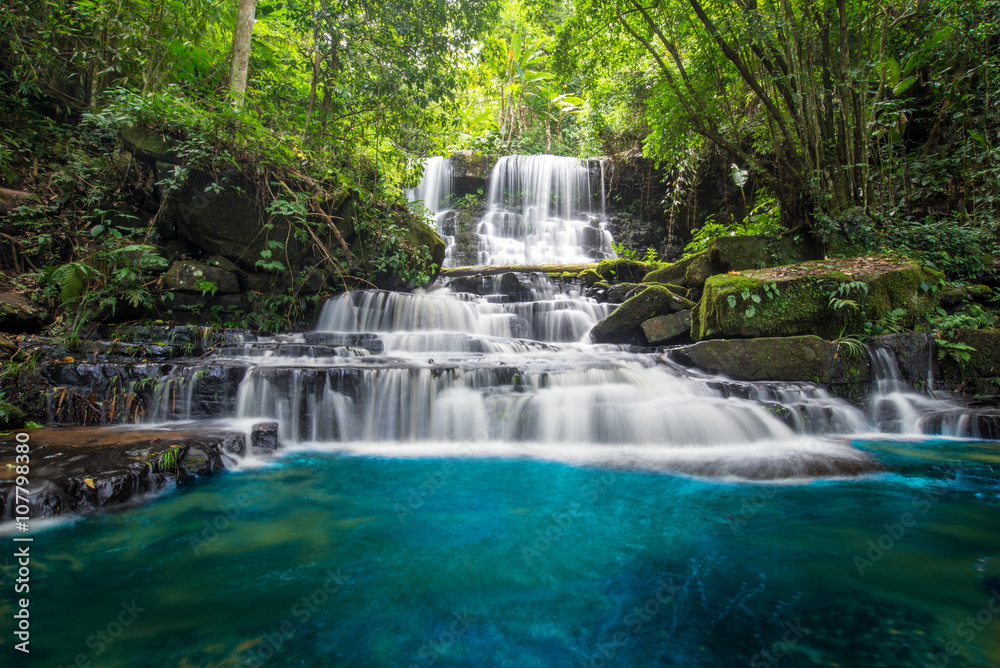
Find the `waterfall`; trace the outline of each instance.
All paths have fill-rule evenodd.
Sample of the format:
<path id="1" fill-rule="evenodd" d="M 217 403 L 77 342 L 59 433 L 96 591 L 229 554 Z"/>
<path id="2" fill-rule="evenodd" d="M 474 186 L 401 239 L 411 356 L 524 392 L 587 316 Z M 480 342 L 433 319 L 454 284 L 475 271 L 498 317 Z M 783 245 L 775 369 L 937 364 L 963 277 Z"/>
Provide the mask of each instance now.
<path id="1" fill-rule="evenodd" d="M 610 233 L 605 230 L 603 161 L 598 161 L 598 185 L 594 188 L 594 175 L 588 160 L 548 155 L 508 156 L 500 158 L 494 167 L 489 181 L 487 211 L 477 227 L 479 238 L 479 265 L 566 264 L 586 262 L 613 256 Z M 594 201 L 595 190 L 598 197 L 598 208 Z"/>
<path id="2" fill-rule="evenodd" d="M 614 256 L 611 233 L 607 230 L 605 160 L 543 155 L 502 156 L 493 167 L 487 187 L 486 212 L 470 232 L 474 234 L 478 248 L 476 265 L 563 264 L 590 262 Z M 421 184 L 405 193 L 409 200 L 422 203 L 432 215 L 437 230 L 447 244 L 445 267 L 455 266 L 456 237 L 463 231 L 458 229 L 458 212 L 452 209 L 452 165 L 450 159 L 433 157 L 425 161 Z"/>
<path id="3" fill-rule="evenodd" d="M 435 216 L 449 210 L 452 190 L 452 167 L 450 159 L 435 156 L 424 161 L 422 178 L 420 184 L 415 188 L 406 190 L 405 194 L 408 200 L 415 202 L 420 202 Z"/>

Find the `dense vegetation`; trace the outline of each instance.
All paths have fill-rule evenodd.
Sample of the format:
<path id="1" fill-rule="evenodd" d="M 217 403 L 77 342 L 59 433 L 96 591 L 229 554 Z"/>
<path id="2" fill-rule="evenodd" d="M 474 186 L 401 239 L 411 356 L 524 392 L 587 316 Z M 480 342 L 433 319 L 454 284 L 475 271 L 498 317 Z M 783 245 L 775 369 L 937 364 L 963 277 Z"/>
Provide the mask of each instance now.
<path id="1" fill-rule="evenodd" d="M 68 306 L 74 321 L 114 313 L 121 306 L 152 307 L 157 298 L 150 275 L 166 263 L 150 226 L 121 224 L 146 201 L 161 201 L 195 170 L 237 170 L 258 187 L 269 212 L 296 220 L 303 238 L 327 224 L 323 205 L 347 192 L 357 200 L 356 223 L 370 253 L 359 259 L 348 251 L 325 258 L 343 288 L 395 272 L 410 286 L 427 279 L 425 253 L 401 240 L 400 229 L 416 223 L 400 201 L 400 189 L 414 181 L 418 156 L 469 148 L 492 154 L 542 152 L 627 157 L 641 152 L 661 165 L 665 241 L 702 245 L 712 237 L 735 232 L 776 232 L 821 242 L 830 254 L 896 249 L 921 257 L 957 279 L 983 279 L 992 272 L 1000 197 L 1000 92 L 997 88 L 1000 3 L 995 0 L 848 0 L 707 2 L 647 0 L 455 0 L 448 2 L 340 0 L 202 0 L 156 3 L 145 0 L 8 1 L 0 21 L 0 186 L 34 194 L 33 200 L 12 202 L 3 220 L 5 279 L 40 292 L 50 307 Z M 150 128 L 172 139 L 182 162 L 172 174 L 156 174 L 122 150 L 121 131 L 133 127 Z M 673 212 L 711 179 L 726 181 L 742 202 L 736 209 L 696 211 L 689 226 L 674 225 Z M 302 313 L 294 284 L 283 296 L 268 295 L 270 312 Z M 292 270 L 264 251 L 259 262 L 275 271 Z M 256 17 L 249 36 L 238 14 Z"/>

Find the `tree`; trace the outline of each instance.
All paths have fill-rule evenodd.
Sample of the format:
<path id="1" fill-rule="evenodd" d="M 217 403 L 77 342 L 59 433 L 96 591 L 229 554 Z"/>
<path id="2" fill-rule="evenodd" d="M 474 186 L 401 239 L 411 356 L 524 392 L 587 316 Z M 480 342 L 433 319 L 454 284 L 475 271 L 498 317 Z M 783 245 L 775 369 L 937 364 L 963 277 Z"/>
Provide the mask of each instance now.
<path id="1" fill-rule="evenodd" d="M 232 56 L 228 82 L 229 94 L 235 106 L 242 107 L 246 93 L 251 45 L 251 41 L 257 0 L 239 0 L 237 19 L 233 37 Z"/>

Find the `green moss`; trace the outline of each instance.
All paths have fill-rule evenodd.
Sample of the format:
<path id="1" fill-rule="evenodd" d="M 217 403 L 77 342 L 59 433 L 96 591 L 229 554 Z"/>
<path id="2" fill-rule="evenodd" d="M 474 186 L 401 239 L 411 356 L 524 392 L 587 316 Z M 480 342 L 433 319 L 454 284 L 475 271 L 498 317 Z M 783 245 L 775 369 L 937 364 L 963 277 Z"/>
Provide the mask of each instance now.
<path id="1" fill-rule="evenodd" d="M 655 285 L 648 287 L 624 302 L 606 318 L 595 325 L 591 332 L 592 341 L 600 343 L 625 343 L 637 334 L 643 322 L 657 316 L 668 314 L 691 308 L 694 304 L 661 286 Z"/>
<path id="2" fill-rule="evenodd" d="M 596 266 L 595 271 L 605 280 L 613 283 L 618 282 L 632 282 L 637 283 L 642 281 L 649 271 L 649 266 L 645 263 L 627 259 L 610 259 L 603 260 Z"/>
<path id="3" fill-rule="evenodd" d="M 710 338 L 817 335 L 830 339 L 843 335 L 863 332 L 866 321 L 876 321 L 892 309 L 903 308 L 908 313 L 901 322 L 905 328 L 921 322 L 937 305 L 937 294 L 920 289 L 922 284 L 937 284 L 938 275 L 915 264 L 879 271 L 862 271 L 855 268 L 850 275 L 824 263 L 812 262 L 801 265 L 802 269 L 814 272 L 807 275 L 783 274 L 774 275 L 766 271 L 750 272 L 740 275 L 716 275 L 707 280 L 692 334 L 696 341 Z M 857 289 L 843 297 L 857 303 L 836 308 L 830 305 L 830 295 L 842 285 L 854 281 L 864 281 L 869 287 L 867 294 Z M 779 294 L 775 296 L 764 288 L 776 284 Z"/>

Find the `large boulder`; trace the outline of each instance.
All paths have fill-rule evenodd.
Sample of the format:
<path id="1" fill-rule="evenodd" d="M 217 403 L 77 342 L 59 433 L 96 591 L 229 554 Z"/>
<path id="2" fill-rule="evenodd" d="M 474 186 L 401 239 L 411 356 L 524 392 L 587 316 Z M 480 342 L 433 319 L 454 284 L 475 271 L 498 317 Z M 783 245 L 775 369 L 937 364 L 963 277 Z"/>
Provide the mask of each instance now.
<path id="1" fill-rule="evenodd" d="M 785 237 L 749 236 L 733 236 L 714 239 L 705 250 L 690 257 L 653 271 L 646 275 L 644 281 L 652 283 L 674 284 L 696 289 L 701 288 L 709 276 L 722 273 L 782 265 L 820 257 L 812 247 L 795 243 L 792 239 Z"/>
<path id="2" fill-rule="evenodd" d="M 707 280 L 692 326 L 692 339 L 788 336 L 815 334 L 830 339 L 863 331 L 866 321 L 876 322 L 893 309 L 903 309 L 906 313 L 895 321 L 903 327 L 911 327 L 920 322 L 937 307 L 939 299 L 935 289 L 943 277 L 939 272 L 924 268 L 913 262 L 870 258 L 855 258 L 808 262 L 775 268 L 716 275 Z"/>
<path id="3" fill-rule="evenodd" d="M 595 324 L 590 333 L 591 340 L 596 343 L 626 343 L 633 340 L 641 332 L 642 324 L 646 321 L 661 315 L 667 315 L 691 308 L 693 303 L 661 286 L 650 286 L 624 302 L 604 319 Z"/>
<path id="4" fill-rule="evenodd" d="M 836 395 L 859 401 L 866 395 L 871 381 L 871 370 L 869 357 L 860 349 L 824 340 L 815 336 L 798 336 L 794 337 L 769 337 L 753 339 L 724 339 L 705 341 L 677 349 L 671 353 L 673 359 L 683 364 L 696 367 L 709 373 L 723 375 L 735 380 L 756 382 L 769 381 L 812 382 L 826 386 Z"/>

